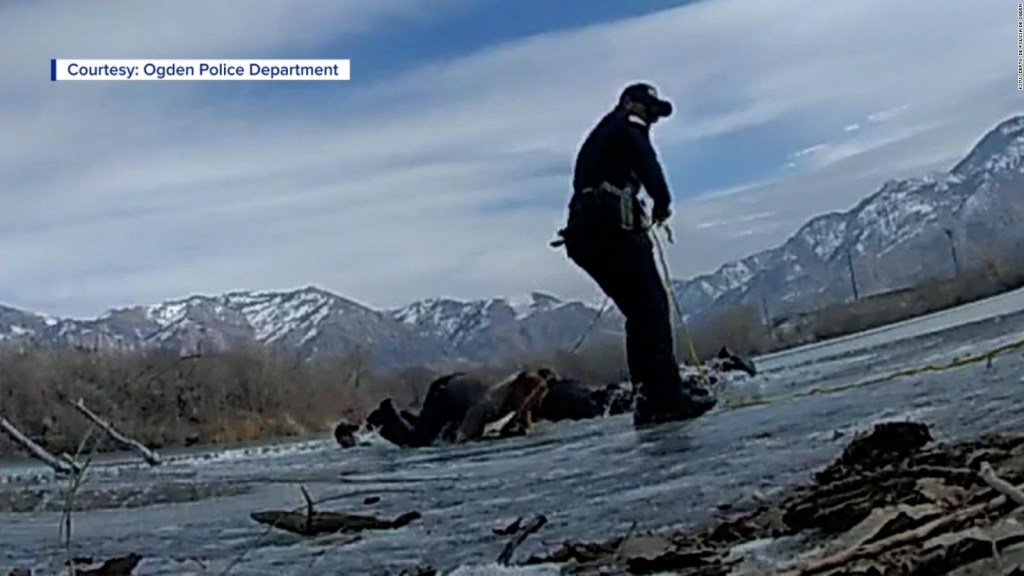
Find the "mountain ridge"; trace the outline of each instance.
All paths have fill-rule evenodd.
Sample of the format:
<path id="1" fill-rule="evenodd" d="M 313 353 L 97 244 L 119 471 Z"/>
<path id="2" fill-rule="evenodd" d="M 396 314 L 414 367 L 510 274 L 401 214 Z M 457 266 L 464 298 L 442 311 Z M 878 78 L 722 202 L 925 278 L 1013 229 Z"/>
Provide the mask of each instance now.
<path id="1" fill-rule="evenodd" d="M 962 159 L 945 172 L 939 171 L 916 177 L 886 180 L 878 189 L 849 208 L 816 215 L 805 222 L 781 244 L 720 266 L 715 271 L 671 283 L 684 309 L 695 311 L 694 317 L 707 317 L 711 312 L 739 304 L 773 309 L 778 317 L 848 300 L 853 295 L 847 253 L 854 266 L 853 278 L 863 285 L 864 294 L 900 289 L 934 276 L 935 269 L 954 275 L 956 265 L 949 256 L 955 249 L 968 261 L 1011 256 L 1024 240 L 1020 226 L 1013 225 L 1024 213 L 1022 162 L 1024 155 L 1024 116 L 1018 114 L 1002 121 L 980 138 Z"/>
<path id="2" fill-rule="evenodd" d="M 1024 114 L 1009 117 L 984 134 L 961 160 L 945 171 L 912 178 L 888 180 L 849 209 L 816 214 L 779 245 L 720 265 L 714 272 L 670 283 L 690 322 L 711 319 L 714 313 L 741 305 L 752 306 L 771 320 L 873 293 L 898 289 L 930 278 L 951 276 L 964 267 L 1002 255 L 1021 253 L 1024 235 L 1024 145 Z M 183 351 L 227 349 L 254 341 L 304 360 L 361 350 L 368 352 L 381 367 L 396 368 L 452 362 L 483 362 L 570 348 L 598 314 L 595 307 L 538 290 L 519 297 L 466 300 L 436 297 L 378 310 L 313 284 L 287 290 L 236 290 L 217 295 L 196 294 L 155 304 L 119 307 L 90 319 L 64 319 L 0 305 L 0 342 L 133 349 L 156 346 Z M 615 309 L 598 320 L 591 338 L 622 338 L 622 319 Z"/>

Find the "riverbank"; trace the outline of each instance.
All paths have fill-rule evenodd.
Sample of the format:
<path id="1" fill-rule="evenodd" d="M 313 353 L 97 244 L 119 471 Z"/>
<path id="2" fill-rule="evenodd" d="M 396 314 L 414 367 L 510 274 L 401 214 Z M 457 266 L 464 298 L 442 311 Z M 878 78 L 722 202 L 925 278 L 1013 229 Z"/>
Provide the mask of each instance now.
<path id="1" fill-rule="evenodd" d="M 1017 574 L 1024 572 L 1024 525 L 1016 519 L 1024 504 L 1024 493 L 1018 487 L 1024 478 L 1024 433 L 1005 434 L 934 446 L 928 426 L 913 421 L 878 424 L 869 432 L 854 439 L 834 463 L 814 473 L 807 482 L 790 487 L 772 498 L 757 493 L 749 510 L 738 512 L 722 507 L 719 519 L 693 529 L 632 534 L 599 542 L 567 542 L 551 553 L 533 556 L 525 564 L 559 564 L 567 574 L 649 574 L 666 571 L 683 576 L 748 576 L 761 575 L 808 576 L 816 574 L 898 574 L 906 576 Z"/>

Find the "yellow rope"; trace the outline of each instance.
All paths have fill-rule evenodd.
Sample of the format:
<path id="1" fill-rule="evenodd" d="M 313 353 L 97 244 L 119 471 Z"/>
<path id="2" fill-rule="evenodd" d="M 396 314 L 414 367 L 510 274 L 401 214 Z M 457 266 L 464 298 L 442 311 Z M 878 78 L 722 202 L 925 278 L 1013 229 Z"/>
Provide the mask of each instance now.
<path id="1" fill-rule="evenodd" d="M 851 383 L 833 386 L 819 386 L 795 393 L 768 398 L 732 401 L 722 407 L 726 410 L 734 410 L 750 407 L 768 405 L 803 397 L 832 394 L 863 387 L 884 383 L 903 377 L 926 373 L 941 372 L 985 361 L 989 361 L 1001 354 L 1018 349 L 1024 349 L 1024 339 L 1020 339 L 977 354 L 956 358 L 945 364 L 933 364 L 903 369 L 876 377 Z M 670 282 L 671 275 L 660 239 L 656 233 L 656 227 L 648 230 L 657 251 L 660 268 L 662 285 L 667 295 L 675 317 L 679 322 L 691 360 L 697 368 L 701 380 L 708 386 L 708 377 L 696 351 L 695 345 Z M 578 348 L 595 323 L 596 319 L 574 348 Z M 672 242 L 671 230 L 662 223 L 668 240 Z M 675 330 L 673 330 L 673 348 L 675 348 Z M 599 317 L 606 306 L 602 306 Z"/>
<path id="2" fill-rule="evenodd" d="M 692 362 L 697 368 L 701 381 L 706 385 L 710 385 L 709 379 L 696 351 L 693 339 L 690 334 L 680 307 L 670 284 L 670 271 L 664 254 L 664 250 L 655 228 L 651 228 L 649 232 L 655 244 L 661 269 L 661 280 L 675 317 L 682 328 L 684 338 Z M 672 243 L 671 229 L 663 223 L 657 226 L 664 229 L 668 240 Z M 675 328 L 673 331 L 673 349 L 675 349 Z"/>
<path id="3" fill-rule="evenodd" d="M 730 402 L 726 406 L 726 410 L 734 410 L 748 407 L 768 405 L 797 398 L 838 393 L 852 389 L 869 386 L 891 381 L 903 377 L 934 372 L 941 372 L 985 361 L 990 361 L 997 356 L 1012 350 L 1024 348 L 1024 338 L 997 347 L 989 351 L 954 359 L 945 364 L 933 364 L 903 369 L 891 373 L 868 379 L 847 384 L 832 386 L 820 386 L 788 395 L 782 395 L 771 398 Z"/>
<path id="4" fill-rule="evenodd" d="M 648 232 L 652 238 L 656 247 L 661 269 L 660 278 L 674 314 L 682 328 L 685 340 L 692 363 L 696 366 L 701 380 L 706 386 L 710 384 L 708 377 L 696 351 L 695 345 L 687 327 L 684 317 L 669 283 L 671 277 L 662 246 L 654 228 L 649 228 Z M 576 353 L 586 339 L 595 327 L 597 322 L 608 307 L 610 300 L 606 295 L 604 304 L 599 309 L 588 326 L 571 349 L 569 353 Z M 668 240 L 672 243 L 671 229 L 663 224 Z M 672 331 L 672 345 L 674 351 L 676 340 L 675 327 Z"/>
<path id="5" fill-rule="evenodd" d="M 894 372 L 865 380 L 836 386 L 820 386 L 788 395 L 782 395 L 772 398 L 734 402 L 730 402 L 723 408 L 731 410 L 754 406 L 760 406 L 803 397 L 837 393 L 852 389 L 884 383 L 903 377 L 926 373 L 940 372 L 986 361 L 990 362 L 995 357 L 1006 352 L 1024 348 L 1024 338 L 984 352 L 954 359 L 948 363 L 939 365 L 927 365 L 899 370 Z M 707 384 L 707 376 L 696 352 L 693 339 L 690 334 L 680 307 L 668 281 L 671 277 L 662 245 L 654 227 L 649 230 L 654 241 L 662 271 L 662 283 L 675 314 L 682 328 L 684 337 L 693 363 L 697 367 L 701 379 Z M 664 228 L 668 241 L 672 242 L 671 230 L 663 223 L 659 226 Z"/>

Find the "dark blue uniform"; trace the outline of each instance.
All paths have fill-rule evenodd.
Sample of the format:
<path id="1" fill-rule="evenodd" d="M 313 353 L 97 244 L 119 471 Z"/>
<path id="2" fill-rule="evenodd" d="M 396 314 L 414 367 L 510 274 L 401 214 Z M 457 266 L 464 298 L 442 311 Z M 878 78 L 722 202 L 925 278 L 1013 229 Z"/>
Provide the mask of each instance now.
<path id="1" fill-rule="evenodd" d="M 572 187 L 576 193 L 588 188 L 596 188 L 606 182 L 620 188 L 631 188 L 635 194 L 640 184 L 657 205 L 668 207 L 671 200 L 669 190 L 661 166 L 649 137 L 649 126 L 645 120 L 618 107 L 600 121 L 584 142 L 577 156 Z M 579 211 L 571 211 L 569 216 L 579 215 Z M 574 195 L 573 202 L 580 196 Z"/>
<path id="2" fill-rule="evenodd" d="M 682 379 L 674 351 L 669 301 L 654 258 L 652 242 L 641 216 L 642 204 L 637 194 L 641 186 L 653 200 L 654 213 L 667 213 L 671 198 L 663 172 L 649 136 L 650 127 L 647 120 L 619 106 L 604 117 L 589 134 L 578 153 L 573 181 L 574 193 L 569 205 L 568 226 L 561 232 L 569 258 L 589 274 L 615 303 L 626 319 L 626 349 L 630 376 L 638 394 L 634 419 L 638 424 L 692 417 L 704 412 L 715 404 L 704 391 L 689 387 Z M 632 219 L 622 208 L 622 194 L 626 194 L 632 205 Z M 597 191 L 603 185 L 619 190 L 619 195 Z"/>

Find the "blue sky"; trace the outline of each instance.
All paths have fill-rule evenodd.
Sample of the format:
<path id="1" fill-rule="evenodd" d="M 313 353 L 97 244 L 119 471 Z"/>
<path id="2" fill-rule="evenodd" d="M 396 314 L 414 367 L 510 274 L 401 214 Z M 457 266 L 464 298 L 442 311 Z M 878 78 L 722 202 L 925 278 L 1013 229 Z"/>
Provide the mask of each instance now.
<path id="1" fill-rule="evenodd" d="M 594 298 L 594 284 L 546 242 L 563 222 L 575 148 L 625 84 L 638 79 L 653 81 L 676 105 L 677 113 L 653 132 L 675 196 L 671 266 L 676 276 L 689 277 L 782 241 L 816 213 L 849 207 L 891 179 L 949 167 L 988 128 L 1021 108 L 1014 75 L 1015 11 L 994 0 L 973 2 L 897 0 L 822 3 L 815 0 L 703 0 L 699 2 L 587 0 L 429 0 L 169 1 L 84 3 L 46 0 L 0 5 L 2 96 L 0 100 L 0 176 L 0 302 L 58 315 L 93 316 L 113 307 L 150 303 L 197 293 L 321 286 L 375 307 L 393 307 L 426 297 L 487 298 L 542 290 L 571 298 Z M 50 83 L 48 61 L 52 58 L 351 58 L 353 78 L 341 83 Z"/>

